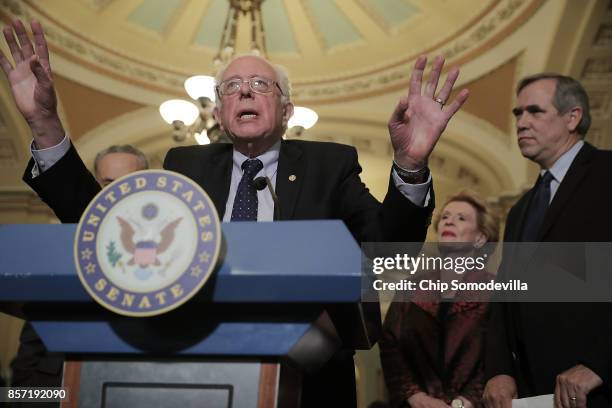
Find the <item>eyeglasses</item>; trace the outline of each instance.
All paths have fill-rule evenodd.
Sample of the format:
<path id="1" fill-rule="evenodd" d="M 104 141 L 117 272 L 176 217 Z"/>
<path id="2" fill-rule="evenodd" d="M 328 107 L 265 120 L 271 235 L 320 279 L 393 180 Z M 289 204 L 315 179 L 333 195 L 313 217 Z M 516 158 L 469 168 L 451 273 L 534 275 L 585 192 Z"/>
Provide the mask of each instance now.
<path id="1" fill-rule="evenodd" d="M 251 90 L 256 93 L 263 94 L 269 93 L 273 91 L 274 85 L 278 88 L 281 95 L 284 95 L 277 81 L 275 81 L 259 77 L 252 77 L 254 78 L 244 79 L 237 78 L 229 79 L 220 83 L 216 88 L 219 95 L 227 96 L 235 94 L 239 92 L 243 83 L 248 83 Z"/>

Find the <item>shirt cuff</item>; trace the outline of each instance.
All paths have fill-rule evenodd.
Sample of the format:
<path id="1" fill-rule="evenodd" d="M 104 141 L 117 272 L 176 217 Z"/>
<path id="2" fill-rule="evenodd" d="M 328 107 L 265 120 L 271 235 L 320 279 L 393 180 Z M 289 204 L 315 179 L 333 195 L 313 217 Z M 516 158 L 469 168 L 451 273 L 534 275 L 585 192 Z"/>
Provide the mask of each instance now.
<path id="1" fill-rule="evenodd" d="M 44 149 L 36 149 L 34 141 L 31 142 L 30 148 L 31 154 L 34 160 L 34 165 L 31 171 L 32 178 L 36 177 L 47 170 L 62 158 L 70 150 L 70 140 L 66 134 L 61 142 L 54 146 Z"/>
<path id="2" fill-rule="evenodd" d="M 422 208 L 426 207 L 429 203 L 430 197 L 430 187 L 432 178 L 430 173 L 426 182 L 418 184 L 410 184 L 403 181 L 394 169 L 392 171 L 392 177 L 395 185 L 399 192 L 403 195 L 415 205 Z"/>

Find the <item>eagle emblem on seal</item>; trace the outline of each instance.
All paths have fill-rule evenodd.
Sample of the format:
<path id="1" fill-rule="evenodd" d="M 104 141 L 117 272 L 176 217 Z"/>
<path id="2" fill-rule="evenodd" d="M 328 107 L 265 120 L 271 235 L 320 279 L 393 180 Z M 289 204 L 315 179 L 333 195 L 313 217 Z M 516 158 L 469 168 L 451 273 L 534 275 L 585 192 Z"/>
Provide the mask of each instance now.
<path id="1" fill-rule="evenodd" d="M 131 265 L 138 264 L 142 269 L 150 265 L 159 266 L 161 263 L 156 255 L 163 253 L 169 248 L 173 241 L 175 236 L 175 230 L 183 218 L 180 217 L 164 226 L 159 233 L 160 238 L 159 241 L 152 239 L 135 240 L 136 231 L 132 224 L 121 217 L 116 216 L 121 228 L 120 238 L 125 250 L 133 256 L 126 264 Z"/>

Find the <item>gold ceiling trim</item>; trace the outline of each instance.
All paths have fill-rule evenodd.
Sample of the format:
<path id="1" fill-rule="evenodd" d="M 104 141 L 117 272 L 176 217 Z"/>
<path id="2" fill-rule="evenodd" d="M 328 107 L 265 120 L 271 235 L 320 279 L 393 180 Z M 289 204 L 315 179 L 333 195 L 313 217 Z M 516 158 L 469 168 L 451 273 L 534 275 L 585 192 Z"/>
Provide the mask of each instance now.
<path id="1" fill-rule="evenodd" d="M 188 74 L 174 71 L 136 60 L 130 57 L 96 44 L 47 15 L 27 0 L 23 2 L 15 0 L 0 0 L 0 18 L 8 25 L 12 18 L 19 18 L 27 22 L 36 19 L 42 23 L 51 53 L 59 55 L 70 61 L 101 75 L 124 82 L 140 86 L 146 89 L 165 94 L 183 95 L 183 83 Z"/>
<path id="2" fill-rule="evenodd" d="M 395 26 L 390 25 L 379 13 L 378 11 L 368 4 L 363 0 L 356 0 L 356 5 L 362 9 L 366 13 L 367 13 L 379 29 L 385 33 L 390 36 L 396 33 L 401 27 L 407 25 L 415 18 L 412 16 L 408 19 L 409 20 Z"/>
<path id="3" fill-rule="evenodd" d="M 31 0 L 22 0 L 21 4 L 24 4 L 36 12 L 41 19 L 42 22 L 50 22 L 61 29 L 64 32 L 75 37 L 81 42 L 76 44 L 85 47 L 88 45 L 101 49 L 105 52 L 134 63 L 170 74 L 182 75 L 186 73 L 184 72 L 174 70 L 134 58 L 129 55 L 108 47 L 93 40 L 77 32 L 65 24 L 48 15 Z M 4 2 L 20 4 L 19 0 L 0 0 L 0 4 Z M 68 36 L 62 38 L 70 39 Z M 45 35 L 46 33 L 46 26 L 45 28 Z"/>
<path id="4" fill-rule="evenodd" d="M 387 70 L 403 66 L 412 61 L 420 55 L 429 54 L 440 48 L 445 44 L 453 40 L 458 34 L 466 31 L 471 27 L 475 25 L 503 2 L 509 0 L 494 0 L 490 5 L 457 30 L 428 48 L 411 53 L 407 56 L 403 56 L 396 61 L 374 68 L 368 68 L 358 72 L 343 73 L 342 75 L 319 78 L 312 80 L 294 81 L 296 86 L 304 86 L 329 83 L 336 82 L 343 79 L 354 79 L 362 77 L 368 77 L 375 74 L 379 74 Z M 532 0 L 511 0 L 521 4 Z"/>
<path id="5" fill-rule="evenodd" d="M 17 17 L 25 20 L 38 19 L 43 23 L 51 51 L 72 62 L 85 67 L 99 74 L 165 94 L 182 95 L 184 78 L 192 73 L 175 71 L 137 60 L 114 50 L 109 49 L 75 32 L 34 5 L 32 1 L 0 0 L 3 12 L 2 17 L 6 22 L 10 17 Z M 438 43 L 426 50 L 419 50 L 418 55 L 434 52 L 446 55 L 447 60 L 452 60 L 454 64 L 460 64 L 485 52 L 523 24 L 547 0 L 498 0 L 469 23 L 474 27 L 454 41 Z M 356 73 L 343 73 L 344 77 L 328 78 L 312 81 L 293 81 L 294 98 L 302 103 L 332 103 L 381 94 L 403 88 L 408 84 L 410 71 L 407 65 L 417 56 L 416 52 L 395 62 L 378 68 Z"/>
<path id="6" fill-rule="evenodd" d="M 337 103 L 360 98 L 370 97 L 406 88 L 409 83 L 411 70 L 409 65 L 418 56 L 424 54 L 444 54 L 447 62 L 452 60 L 452 65 L 461 65 L 483 54 L 492 48 L 525 23 L 547 0 L 508 0 L 506 6 L 497 12 L 495 16 L 480 22 L 466 39 L 460 39 L 453 43 L 438 49 L 432 47 L 417 54 L 413 54 L 400 62 L 393 64 L 391 68 L 382 68 L 369 72 L 369 75 L 362 77 L 355 75 L 345 80 L 340 79 L 320 81 L 315 83 L 308 83 L 296 81 L 292 84 L 293 97 L 302 103 L 319 104 Z M 515 17 L 512 21 L 504 26 L 499 32 L 494 33 L 496 25 L 492 23 L 496 20 L 506 20 Z M 524 3 L 528 3 L 519 14 L 515 15 Z"/>

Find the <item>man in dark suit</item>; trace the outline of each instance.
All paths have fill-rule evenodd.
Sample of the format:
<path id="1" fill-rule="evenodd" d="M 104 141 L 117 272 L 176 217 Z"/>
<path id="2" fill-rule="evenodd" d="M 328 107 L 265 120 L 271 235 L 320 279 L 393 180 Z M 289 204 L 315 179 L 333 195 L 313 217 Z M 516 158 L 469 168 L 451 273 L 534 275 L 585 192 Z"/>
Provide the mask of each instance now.
<path id="1" fill-rule="evenodd" d="M 224 221 L 257 220 L 274 220 L 274 205 L 267 191 L 256 191 L 252 181 L 257 176 L 267 176 L 276 187 L 280 204 L 280 219 L 342 219 L 358 241 L 423 241 L 433 206 L 433 191 L 426 161 L 450 119 L 468 97 L 467 90 L 459 92 L 455 100 L 445 106 L 458 75 L 458 69 L 451 70 L 442 88 L 435 94 L 444 61 L 442 57 L 435 58 L 428 81 L 422 90 L 422 78 L 427 58 L 417 58 L 408 94 L 400 100 L 388 124 L 394 155 L 388 192 L 382 204 L 374 199 L 359 178 L 360 169 L 355 148 L 336 144 L 281 140 L 293 111 L 288 78 L 284 70 L 259 57 L 243 56 L 234 59 L 217 74 L 217 103 L 215 115 L 223 130 L 231 137 L 233 144 L 175 148 L 168 153 L 163 167 L 186 174 L 208 191 Z M 45 39 L 39 22 L 32 22 L 35 46 L 31 44 L 22 22 L 14 21 L 4 34 L 14 60 L 14 66 L 1 54 L 0 63 L 10 83 L 16 105 L 30 126 L 34 137 L 33 157 L 23 178 L 54 211 L 63 222 L 76 222 L 89 201 L 99 189 L 92 176 L 88 173 L 66 134 L 57 114 L 55 94 Z M 333 361 L 313 378 L 305 378 L 302 406 L 322 406 L 333 398 L 337 406 L 355 406 L 353 354 L 345 355 Z M 337 391 L 339 381 L 353 388 Z"/>
<path id="2" fill-rule="evenodd" d="M 16 358 L 11 362 L 12 374 L 12 384 L 16 386 L 36 386 L 57 387 L 61 385 L 61 378 L 64 356 L 56 353 L 49 353 L 43 343 L 30 323 L 25 321 L 20 337 L 20 347 Z M 96 156 L 94 162 L 94 175 L 97 182 L 102 186 L 106 186 L 116 179 L 133 172 L 149 168 L 148 159 L 140 150 L 130 145 L 113 145 L 99 152 Z M 98 186 L 92 185 L 92 192 Z M 47 404 L 53 406 L 57 404 Z"/>
<path id="3" fill-rule="evenodd" d="M 583 140 L 591 123 L 588 97 L 580 83 L 572 78 L 554 74 L 538 74 L 524 79 L 518 84 L 517 105 L 513 110 L 516 120 L 518 143 L 523 156 L 539 165 L 541 172 L 536 185 L 522 197 L 510 211 L 506 223 L 505 242 L 604 242 L 612 240 L 612 224 L 607 216 L 612 208 L 612 195 L 606 182 L 612 173 L 612 152 L 598 150 Z M 555 407 L 575 408 L 588 407 L 612 407 L 612 395 L 609 385 L 612 363 L 612 318 L 609 303 L 517 303 L 494 303 L 487 337 L 486 366 L 488 382 L 483 395 L 487 407 L 510 407 L 512 398 L 554 393 Z M 505 251 L 500 273 L 512 273 L 514 258 Z M 554 282 L 550 282 L 550 290 L 554 291 Z"/>

